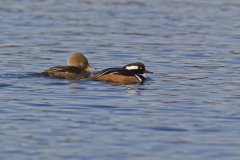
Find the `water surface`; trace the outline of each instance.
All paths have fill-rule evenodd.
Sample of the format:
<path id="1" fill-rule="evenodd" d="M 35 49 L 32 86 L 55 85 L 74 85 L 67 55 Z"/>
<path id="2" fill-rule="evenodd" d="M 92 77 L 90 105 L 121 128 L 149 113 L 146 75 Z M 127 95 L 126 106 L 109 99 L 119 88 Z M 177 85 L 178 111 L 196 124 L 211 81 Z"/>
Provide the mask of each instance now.
<path id="1" fill-rule="evenodd" d="M 31 0 L 13 1 L 2 0 L 0 8 L 0 65 L 0 103 L 0 160 L 64 159 L 132 159 L 156 160 L 161 159 L 181 160 L 192 159 L 200 160 L 205 159 L 214 159 L 219 160 L 232 159 L 236 160 L 240 158 L 240 115 L 240 76 L 239 72 L 240 52 L 240 23 L 239 19 L 240 11 L 240 2 L 236 0 L 201 1 L 183 0 L 158 0 L 140 1 L 124 0 L 120 1 L 96 0 L 72 0 L 68 1 L 58 0 L 30 1 Z M 88 57 L 90 64 L 100 69 L 122 66 L 128 63 L 139 61 L 144 62 L 148 70 L 153 71 L 148 81 L 142 85 L 113 85 L 102 82 L 61 80 L 34 75 L 49 67 L 66 64 L 67 57 L 77 51 L 81 51 Z"/>

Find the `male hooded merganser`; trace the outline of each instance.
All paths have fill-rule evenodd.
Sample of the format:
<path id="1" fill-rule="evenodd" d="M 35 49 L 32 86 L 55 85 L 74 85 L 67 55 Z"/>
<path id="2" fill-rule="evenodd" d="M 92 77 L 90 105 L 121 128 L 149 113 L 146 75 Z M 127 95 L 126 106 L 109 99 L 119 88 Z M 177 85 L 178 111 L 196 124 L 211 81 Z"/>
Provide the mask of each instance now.
<path id="1" fill-rule="evenodd" d="M 71 56 L 68 60 L 68 66 L 60 66 L 52 67 L 44 71 L 43 70 L 43 75 L 44 75 L 57 78 L 68 79 L 74 80 L 78 79 L 82 79 L 87 78 L 90 76 L 90 71 L 88 70 L 94 70 L 95 68 L 90 66 L 88 62 L 88 60 L 84 55 L 79 52 L 77 52 Z"/>
<path id="2" fill-rule="evenodd" d="M 129 84 L 138 83 L 142 83 L 146 80 L 146 76 L 145 73 L 153 73 L 151 72 L 146 70 L 144 64 L 139 62 L 135 62 L 137 63 L 131 63 L 121 68 L 111 68 L 105 69 L 90 77 L 90 79 L 95 80 L 99 80 L 104 81 L 111 82 L 119 84 Z"/>

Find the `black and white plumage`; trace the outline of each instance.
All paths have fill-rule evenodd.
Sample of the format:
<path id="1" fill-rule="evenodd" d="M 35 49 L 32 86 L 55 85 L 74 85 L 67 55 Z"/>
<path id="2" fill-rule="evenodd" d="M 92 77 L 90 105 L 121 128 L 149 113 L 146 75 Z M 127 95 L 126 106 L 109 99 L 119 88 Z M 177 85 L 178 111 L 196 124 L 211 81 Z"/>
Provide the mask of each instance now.
<path id="1" fill-rule="evenodd" d="M 147 71 L 144 64 L 140 62 L 135 62 L 137 63 L 131 63 L 121 68 L 110 68 L 102 70 L 92 77 L 92 79 L 96 80 L 100 80 L 114 82 L 125 83 L 123 84 L 133 83 L 144 82 L 146 79 L 146 74 L 144 73 L 153 73 L 148 71 Z"/>

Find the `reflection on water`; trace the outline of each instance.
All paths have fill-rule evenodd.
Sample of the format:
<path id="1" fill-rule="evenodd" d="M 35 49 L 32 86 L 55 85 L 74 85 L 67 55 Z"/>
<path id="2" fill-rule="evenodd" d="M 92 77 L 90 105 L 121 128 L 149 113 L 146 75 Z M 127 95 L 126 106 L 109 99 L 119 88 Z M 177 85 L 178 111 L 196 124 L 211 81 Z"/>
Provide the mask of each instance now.
<path id="1" fill-rule="evenodd" d="M 240 59 L 239 36 L 239 8 L 240 4 L 238 0 L 226 1 L 222 0 L 216 1 L 193 1 L 189 0 L 177 1 L 152 0 L 148 1 L 137 1 L 125 0 L 117 2 L 104 0 L 100 1 L 83 0 L 57 1 L 58 0 L 32 1 L 4 1 L 0 8 L 1 17 L 0 34 L 0 82 L 0 144 L 1 148 L 0 155 L 1 160 L 8 159 L 125 159 L 174 159 L 178 160 L 195 159 L 240 159 L 239 125 L 240 83 L 239 66 Z M 100 69 L 123 66 L 129 63 L 139 61 L 145 63 L 146 67 L 155 73 L 148 75 L 150 79 L 141 85 L 116 85 L 103 82 L 62 80 L 40 76 L 39 73 L 52 66 L 66 65 L 67 57 L 77 51 L 81 51 L 87 56 L 91 64 Z"/>

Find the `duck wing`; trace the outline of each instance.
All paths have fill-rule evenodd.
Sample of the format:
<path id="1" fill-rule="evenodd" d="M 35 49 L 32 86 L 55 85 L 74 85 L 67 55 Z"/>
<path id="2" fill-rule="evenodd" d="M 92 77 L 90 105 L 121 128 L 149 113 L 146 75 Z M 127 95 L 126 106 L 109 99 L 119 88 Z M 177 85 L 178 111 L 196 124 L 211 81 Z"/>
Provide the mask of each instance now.
<path id="1" fill-rule="evenodd" d="M 44 71 L 45 72 L 49 73 L 54 72 L 59 72 L 70 73 L 79 74 L 81 73 L 83 69 L 79 67 L 73 66 L 55 66 L 57 67 L 52 67 Z"/>
<path id="2" fill-rule="evenodd" d="M 119 68 L 107 68 L 109 69 L 105 69 L 101 71 L 97 72 L 97 74 L 99 77 L 109 74 L 121 74 L 121 70 L 123 69 Z"/>

